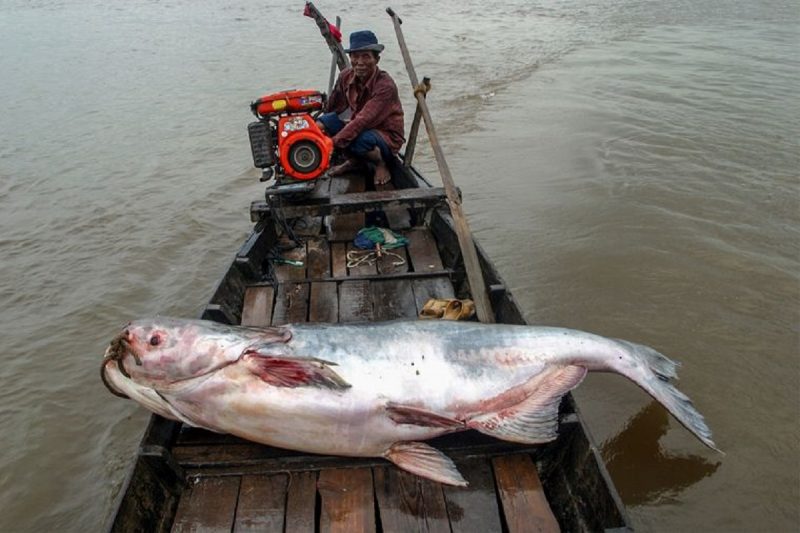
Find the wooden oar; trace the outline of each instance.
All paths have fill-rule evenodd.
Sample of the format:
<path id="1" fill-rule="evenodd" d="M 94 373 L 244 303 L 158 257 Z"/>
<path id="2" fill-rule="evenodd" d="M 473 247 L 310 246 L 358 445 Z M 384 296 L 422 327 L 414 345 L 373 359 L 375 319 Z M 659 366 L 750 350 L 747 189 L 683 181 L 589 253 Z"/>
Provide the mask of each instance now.
<path id="1" fill-rule="evenodd" d="M 477 316 L 481 322 L 494 323 L 495 321 L 473 239 L 468 224 L 461 207 L 461 202 L 448 166 L 438 140 L 430 113 L 426 103 L 424 86 L 420 85 L 400 26 L 402 22 L 391 8 L 387 8 L 387 12 L 392 19 L 400 47 L 412 86 L 425 123 L 427 133 L 432 146 L 443 183 L 465 265 L 467 277 L 476 307 Z"/>

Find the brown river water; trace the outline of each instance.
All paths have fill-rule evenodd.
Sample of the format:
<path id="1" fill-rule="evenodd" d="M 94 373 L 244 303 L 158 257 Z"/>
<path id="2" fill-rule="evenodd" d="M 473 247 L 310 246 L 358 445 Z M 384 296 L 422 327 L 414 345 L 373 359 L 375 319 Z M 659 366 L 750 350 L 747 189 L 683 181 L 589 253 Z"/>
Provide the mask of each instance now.
<path id="1" fill-rule="evenodd" d="M 800 526 L 800 103 L 800 11 L 795 0 L 731 0 L 443 1 L 438 3 L 404 0 L 391 4 L 401 17 L 418 74 L 433 78 L 430 106 L 474 232 L 501 271 L 531 323 L 572 327 L 647 344 L 682 362 L 679 385 L 704 414 L 724 455 L 707 450 L 634 385 L 614 375 L 591 375 L 576 394 L 636 526 L 641 531 L 797 531 Z M 0 5 L 0 304 L 0 531 L 97 531 L 108 518 L 149 415 L 132 403 L 109 395 L 97 377 L 104 346 L 127 320 L 157 314 L 196 317 L 249 227 L 248 205 L 264 191 L 252 166 L 246 134 L 251 99 L 278 89 L 327 87 L 330 58 L 313 22 L 301 16 L 303 2 L 150 0 L 112 1 L 7 0 Z M 413 97 L 384 3 L 340 4 L 323 0 L 316 4 L 328 17 L 343 16 L 345 32 L 371 27 L 387 46 L 380 65 L 397 79 L 410 117 Z M 423 144 L 418 164 L 436 182 L 436 165 Z"/>

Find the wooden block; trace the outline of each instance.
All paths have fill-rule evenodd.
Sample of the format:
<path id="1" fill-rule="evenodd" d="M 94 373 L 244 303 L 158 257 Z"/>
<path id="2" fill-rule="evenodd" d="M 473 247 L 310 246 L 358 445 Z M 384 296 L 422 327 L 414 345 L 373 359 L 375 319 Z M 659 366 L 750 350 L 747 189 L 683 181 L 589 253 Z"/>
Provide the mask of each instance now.
<path id="1" fill-rule="evenodd" d="M 324 201 L 328 199 L 330 195 L 331 181 L 330 177 L 323 176 L 319 178 L 318 177 L 315 189 L 310 193 L 309 198 L 310 200 L 315 202 L 320 201 Z"/>
<path id="2" fill-rule="evenodd" d="M 339 287 L 339 322 L 353 322 L 368 321 L 372 320 L 373 314 L 373 309 L 372 298 L 369 289 L 369 282 L 364 280 L 349 281 L 342 282 Z"/>
<path id="3" fill-rule="evenodd" d="M 409 531 L 418 531 L 450 533 L 450 527 L 442 488 L 440 484 L 419 477 L 392 466 L 373 468 L 374 484 L 382 528 L 385 533 L 403 533 Z"/>
<path id="4" fill-rule="evenodd" d="M 315 533 L 316 492 L 317 472 L 310 472 L 290 473 L 289 478 L 286 502 L 286 512 L 285 533 Z"/>
<path id="5" fill-rule="evenodd" d="M 359 230 L 365 226 L 365 217 L 364 213 L 352 213 L 354 214 L 333 215 L 326 217 L 326 232 L 328 240 L 333 241 L 352 241 L 356 236 Z"/>
<path id="6" fill-rule="evenodd" d="M 240 533 L 271 531 L 282 531 L 284 527 L 286 494 L 288 475 L 284 474 L 276 475 L 248 475 L 242 476 L 234 527 L 234 533 Z"/>
<path id="7" fill-rule="evenodd" d="M 307 249 L 306 258 L 307 274 L 309 279 L 320 279 L 326 277 L 330 277 L 331 269 L 331 257 L 329 245 L 327 241 L 321 238 L 307 240 Z"/>
<path id="8" fill-rule="evenodd" d="M 318 237 L 320 234 L 323 221 L 323 217 L 321 216 L 304 215 L 304 216 L 289 221 L 292 230 L 296 236 L 309 237 Z"/>
<path id="9" fill-rule="evenodd" d="M 391 320 L 401 318 L 416 318 L 418 314 L 414 298 L 410 280 L 402 279 L 372 281 L 370 287 L 374 313 L 374 320 Z"/>
<path id="10" fill-rule="evenodd" d="M 354 468 L 352 469 L 330 469 L 321 471 L 317 485 L 321 501 L 320 531 L 336 533 L 371 532 L 376 531 L 372 473 L 370 468 Z"/>
<path id="11" fill-rule="evenodd" d="M 442 261 L 437 248 L 435 239 L 429 229 L 412 229 L 403 234 L 410 240 L 407 246 L 413 270 L 417 272 L 434 271 L 443 269 Z"/>
<path id="12" fill-rule="evenodd" d="M 194 483 L 190 482 L 181 497 L 176 513 L 171 532 L 192 532 L 197 531 L 220 532 L 230 532 L 233 524 L 240 482 L 240 478 L 236 476 L 210 477 L 200 478 Z"/>
<path id="13" fill-rule="evenodd" d="M 500 532 L 502 529 L 491 467 L 486 459 L 474 459 L 455 463 L 459 470 L 470 485 L 466 488 L 443 486 L 448 512 L 453 533 L 471 533 L 476 531 L 487 532 Z"/>
<path id="14" fill-rule="evenodd" d="M 406 248 L 402 247 L 389 250 L 385 250 L 383 254 L 380 258 L 377 258 L 376 265 L 378 273 L 383 274 L 388 274 L 406 272 L 409 270 L 409 261 Z M 402 263 L 398 265 L 394 263 Z M 399 258 L 394 255 L 395 253 Z"/>
<path id="15" fill-rule="evenodd" d="M 516 454 L 496 457 L 492 459 L 497 484 L 497 488 L 500 495 L 507 525 L 510 533 L 523 532 L 552 533 L 559 532 L 560 528 L 546 498 L 534 462 L 528 454 Z"/>
<path id="16" fill-rule="evenodd" d="M 411 282 L 418 315 L 429 298 L 440 299 L 454 298 L 455 296 L 453 285 L 448 276 L 439 276 L 430 278 L 415 279 Z"/>
<path id="17" fill-rule="evenodd" d="M 363 212 L 349 214 L 333 215 L 327 216 L 325 223 L 327 236 L 329 241 L 352 241 L 360 228 L 364 227 L 365 216 Z M 330 193 L 331 198 L 341 194 L 358 193 L 365 191 L 365 185 L 364 176 L 359 174 L 348 174 L 344 176 L 332 178 L 331 182 Z"/>
<path id="18" fill-rule="evenodd" d="M 272 320 L 272 325 L 280 325 L 291 323 L 306 322 L 308 314 L 309 287 L 307 283 L 298 283 L 288 282 L 279 284 L 277 289 L 276 296 L 275 307 Z"/>
<path id="19" fill-rule="evenodd" d="M 348 276 L 366 276 L 377 275 L 377 268 L 374 261 L 366 261 L 356 266 L 352 267 L 348 267 Z M 347 256 L 355 255 L 360 256 L 367 253 L 368 251 L 357 248 L 352 242 L 348 242 L 346 246 Z M 348 264 L 353 264 L 352 260 L 348 258 Z M 354 251 L 354 255 L 350 253 Z"/>
<path id="20" fill-rule="evenodd" d="M 281 251 L 280 257 L 284 259 L 298 261 L 302 262 L 302 266 L 294 266 L 286 264 L 273 263 L 274 267 L 275 280 L 279 282 L 291 280 L 301 280 L 306 278 L 306 246 L 303 244 L 297 247 Z"/>
<path id="21" fill-rule="evenodd" d="M 274 295 L 274 288 L 270 286 L 253 286 L 246 289 L 241 322 L 242 326 L 254 326 L 258 327 L 270 325 L 272 315 Z"/>
<path id="22" fill-rule="evenodd" d="M 330 248 L 333 277 L 342 278 L 347 276 L 347 269 L 346 265 L 347 261 L 346 257 L 347 245 L 345 242 L 338 242 L 334 243 L 330 243 Z"/>
<path id="23" fill-rule="evenodd" d="M 309 307 L 309 322 L 323 322 L 334 323 L 338 322 L 338 295 L 336 282 L 312 282 L 311 287 Z"/>

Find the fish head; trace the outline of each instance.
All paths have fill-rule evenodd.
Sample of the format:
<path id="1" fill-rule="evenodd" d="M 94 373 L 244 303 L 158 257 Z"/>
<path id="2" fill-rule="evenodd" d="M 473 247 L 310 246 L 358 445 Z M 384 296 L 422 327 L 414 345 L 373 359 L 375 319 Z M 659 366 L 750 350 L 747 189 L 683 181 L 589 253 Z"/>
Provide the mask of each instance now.
<path id="1" fill-rule="evenodd" d="M 228 327 L 203 321 L 165 318 L 131 321 L 111 342 L 106 350 L 101 373 L 105 382 L 109 385 L 108 376 L 113 372 L 117 372 L 138 385 L 158 390 L 166 389 L 178 384 L 213 372 L 238 360 L 246 343 L 241 337 L 231 334 Z M 119 393 L 118 387 L 108 386 L 112 392 Z"/>

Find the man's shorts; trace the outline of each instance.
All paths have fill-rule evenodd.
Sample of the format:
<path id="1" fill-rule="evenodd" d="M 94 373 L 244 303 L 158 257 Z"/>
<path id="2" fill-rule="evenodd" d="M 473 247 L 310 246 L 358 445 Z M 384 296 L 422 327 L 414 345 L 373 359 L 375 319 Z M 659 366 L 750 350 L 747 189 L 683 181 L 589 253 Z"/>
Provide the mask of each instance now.
<path id="1" fill-rule="evenodd" d="M 375 130 L 370 129 L 362 132 L 348 145 L 347 150 L 358 156 L 362 156 L 376 147 L 380 149 L 383 160 L 387 162 L 392 162 L 394 158 L 392 153 L 382 136 Z M 335 112 L 331 112 L 320 115 L 317 120 L 324 125 L 326 131 L 331 137 L 337 134 L 346 125 Z"/>

